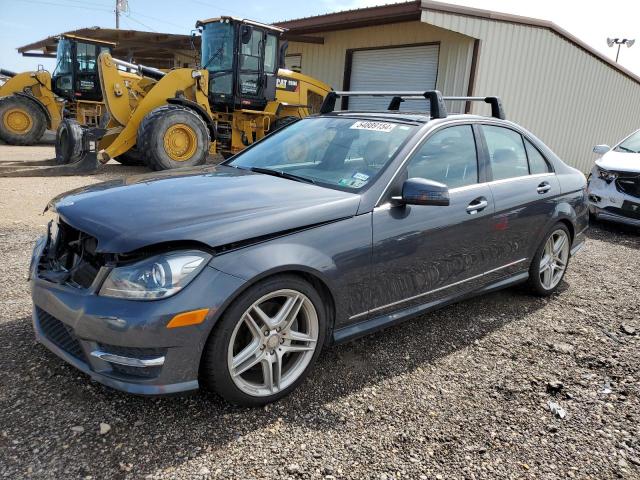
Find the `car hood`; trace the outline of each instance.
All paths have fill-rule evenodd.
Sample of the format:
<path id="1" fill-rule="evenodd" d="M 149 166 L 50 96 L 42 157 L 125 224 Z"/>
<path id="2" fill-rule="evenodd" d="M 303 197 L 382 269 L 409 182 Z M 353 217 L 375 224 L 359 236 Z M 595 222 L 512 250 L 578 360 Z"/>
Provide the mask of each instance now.
<path id="1" fill-rule="evenodd" d="M 58 213 L 63 220 L 73 227 L 96 238 L 98 242 L 97 251 L 107 253 L 127 253 L 143 247 L 165 242 L 188 241 L 200 242 L 213 248 L 295 230 L 355 215 L 360 201 L 359 195 L 224 166 L 211 166 L 140 175 L 81 188 L 56 197 L 49 204 L 48 208 Z"/>
<path id="2" fill-rule="evenodd" d="M 623 172 L 640 173 L 640 154 L 624 152 L 609 151 L 595 162 L 598 166 L 606 170 Z"/>

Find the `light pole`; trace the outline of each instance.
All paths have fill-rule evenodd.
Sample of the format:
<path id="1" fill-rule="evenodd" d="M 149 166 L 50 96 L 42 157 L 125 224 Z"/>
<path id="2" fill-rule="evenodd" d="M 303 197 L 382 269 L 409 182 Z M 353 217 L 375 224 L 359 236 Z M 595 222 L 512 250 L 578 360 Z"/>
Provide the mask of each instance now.
<path id="1" fill-rule="evenodd" d="M 607 38 L 607 43 L 609 47 L 613 47 L 615 45 L 619 46 L 617 48 L 616 58 L 615 60 L 617 64 L 618 60 L 621 45 L 625 45 L 629 48 L 635 43 L 635 39 L 629 39 L 623 38 L 625 39 L 613 38 Z"/>

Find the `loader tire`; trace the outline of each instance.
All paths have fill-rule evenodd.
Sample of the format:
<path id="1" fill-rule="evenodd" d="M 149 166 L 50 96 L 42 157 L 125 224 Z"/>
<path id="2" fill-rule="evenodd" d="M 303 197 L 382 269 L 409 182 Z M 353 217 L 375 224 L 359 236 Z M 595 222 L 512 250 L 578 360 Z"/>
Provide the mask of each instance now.
<path id="1" fill-rule="evenodd" d="M 210 145 L 210 136 L 208 128 L 200 116 L 191 109 L 177 105 L 165 105 L 154 110 L 145 116 L 139 127 L 137 135 L 137 143 L 145 164 L 153 170 L 162 170 L 200 165 L 205 164 Z"/>
<path id="2" fill-rule="evenodd" d="M 45 115 L 39 107 L 30 99 L 16 95 L 11 95 L 0 98 L 0 139 L 11 145 L 31 145 L 40 141 L 47 127 L 47 120 Z"/>
<path id="3" fill-rule="evenodd" d="M 142 156 L 139 150 L 134 146 L 126 152 L 122 154 L 115 158 L 116 161 L 123 165 L 128 166 L 138 166 L 145 165 L 144 160 L 143 162 Z"/>
<path id="4" fill-rule="evenodd" d="M 79 123 L 75 119 L 65 118 L 60 124 L 56 132 L 55 150 L 56 156 L 56 163 L 59 165 L 74 163 L 80 160 L 83 154 L 82 129 Z"/>

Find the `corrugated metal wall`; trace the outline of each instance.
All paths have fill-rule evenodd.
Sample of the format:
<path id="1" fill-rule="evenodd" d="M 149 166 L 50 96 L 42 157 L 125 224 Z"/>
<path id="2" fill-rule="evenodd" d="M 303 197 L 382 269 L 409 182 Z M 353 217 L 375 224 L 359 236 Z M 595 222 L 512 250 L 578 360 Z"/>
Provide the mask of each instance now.
<path id="1" fill-rule="evenodd" d="M 324 44 L 314 44 L 294 42 L 289 43 L 288 54 L 302 54 L 302 72 L 329 83 L 335 90 L 343 89 L 343 83 L 346 53 L 348 49 L 378 47 L 436 42 L 440 42 L 437 88 L 447 95 L 466 95 L 473 51 L 473 39 L 463 35 L 415 21 L 321 33 L 314 35 L 324 37 Z M 458 101 L 458 105 L 449 106 L 456 111 L 460 111 L 463 107 Z M 402 79 L 398 78 L 398 88 L 403 90 Z"/>
<path id="2" fill-rule="evenodd" d="M 605 143 L 611 145 L 633 130 L 640 128 L 640 84 L 549 29 L 433 11 L 424 11 L 422 15 L 423 22 L 467 35 L 481 40 L 474 92 L 475 96 L 497 95 L 502 98 L 508 118 L 524 126 L 540 138 L 568 163 L 586 172 L 591 169 L 595 156 L 591 151 L 594 144 Z M 488 110 L 486 106 L 474 104 L 474 112 L 485 114 Z"/>

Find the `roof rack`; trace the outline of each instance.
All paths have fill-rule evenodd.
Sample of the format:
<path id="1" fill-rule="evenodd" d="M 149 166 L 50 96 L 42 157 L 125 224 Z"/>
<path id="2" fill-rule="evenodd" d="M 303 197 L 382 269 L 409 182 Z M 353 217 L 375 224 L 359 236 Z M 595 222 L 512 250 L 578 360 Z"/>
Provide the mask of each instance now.
<path id="1" fill-rule="evenodd" d="M 365 96 L 374 97 L 380 97 L 389 96 L 394 97 L 391 104 L 398 98 L 424 98 L 428 100 L 430 105 L 430 114 L 432 118 L 447 118 L 447 111 L 443 101 L 443 98 L 440 92 L 436 90 L 423 91 L 425 92 L 415 91 L 404 92 L 382 91 L 333 91 L 328 93 L 324 100 L 320 109 L 320 114 L 332 113 L 335 109 L 336 99 L 340 97 Z M 400 101 L 397 101 L 399 107 Z"/>
<path id="2" fill-rule="evenodd" d="M 495 96 L 485 97 L 446 96 L 441 98 L 445 101 L 482 101 L 491 105 L 491 116 L 497 118 L 504 120 L 506 118 L 500 98 Z M 388 106 L 388 110 L 393 111 L 399 110 L 400 104 L 407 100 L 420 100 L 424 98 L 423 96 L 394 96 Z"/>

